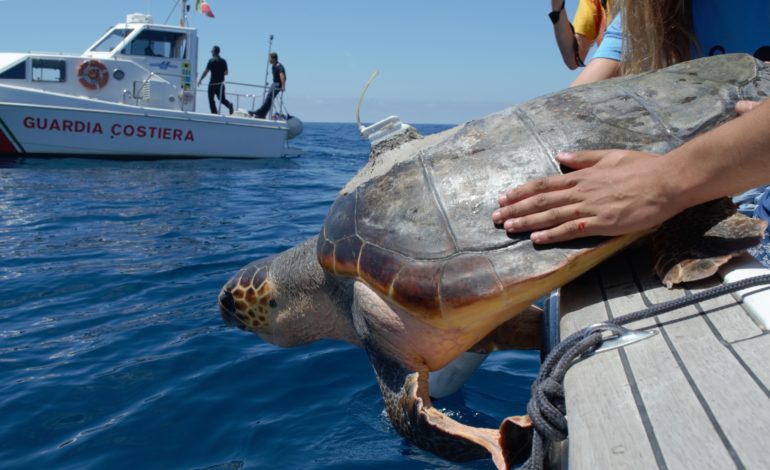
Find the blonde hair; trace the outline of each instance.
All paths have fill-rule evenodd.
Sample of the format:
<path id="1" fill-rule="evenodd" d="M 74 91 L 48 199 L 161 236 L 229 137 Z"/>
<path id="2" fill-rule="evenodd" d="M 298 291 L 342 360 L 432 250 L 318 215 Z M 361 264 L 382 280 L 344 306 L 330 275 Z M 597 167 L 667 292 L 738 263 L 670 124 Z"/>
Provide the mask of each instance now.
<path id="1" fill-rule="evenodd" d="M 692 0 L 624 0 L 620 7 L 623 36 L 623 55 L 621 65 L 621 74 L 627 74 L 651 71 L 688 60 L 692 57 L 693 52 L 699 53 L 700 48 L 693 30 L 692 9 Z"/>

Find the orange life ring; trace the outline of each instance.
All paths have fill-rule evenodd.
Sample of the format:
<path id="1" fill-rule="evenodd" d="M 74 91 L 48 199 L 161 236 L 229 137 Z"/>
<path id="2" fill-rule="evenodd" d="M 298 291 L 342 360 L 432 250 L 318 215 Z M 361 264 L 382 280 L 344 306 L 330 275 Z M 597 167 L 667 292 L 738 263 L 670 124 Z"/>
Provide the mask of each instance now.
<path id="1" fill-rule="evenodd" d="M 85 60 L 79 65 L 77 73 L 80 84 L 87 89 L 92 90 L 101 89 L 106 85 L 109 80 L 109 73 L 106 66 L 98 60 Z"/>

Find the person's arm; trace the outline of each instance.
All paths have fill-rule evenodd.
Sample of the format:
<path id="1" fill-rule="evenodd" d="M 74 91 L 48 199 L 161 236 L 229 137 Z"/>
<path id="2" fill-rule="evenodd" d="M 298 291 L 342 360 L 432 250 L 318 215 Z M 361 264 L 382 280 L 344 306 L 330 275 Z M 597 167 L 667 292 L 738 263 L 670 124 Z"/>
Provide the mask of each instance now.
<path id="1" fill-rule="evenodd" d="M 588 65 L 584 68 L 570 86 L 572 87 L 595 82 L 615 77 L 619 75 L 620 67 L 620 62 L 612 59 L 602 58 L 592 58 Z"/>
<path id="2" fill-rule="evenodd" d="M 594 235 L 619 235 L 653 228 L 686 208 L 720 197 L 731 195 L 770 182 L 770 103 L 764 101 L 751 111 L 690 141 L 660 158 L 654 154 L 622 150 L 603 150 L 562 153 L 557 156 L 559 162 L 578 171 L 530 182 L 506 192 L 498 199 L 501 207 L 493 213 L 492 220 L 510 232 L 532 232 L 530 237 L 533 242 L 546 244 Z"/>
<path id="3" fill-rule="evenodd" d="M 551 3 L 552 12 L 558 12 L 558 19 L 553 25 L 555 38 L 564 62 L 567 67 L 571 70 L 576 69 L 579 65 L 576 60 L 576 54 L 575 50 L 576 36 L 573 30 L 568 17 L 564 8 L 565 0 L 552 0 Z M 581 62 L 585 58 L 585 54 L 580 57 Z"/>
<path id="4" fill-rule="evenodd" d="M 286 86 L 285 88 L 286 79 L 285 72 L 282 70 L 279 74 L 280 82 L 281 86 L 281 90 L 285 91 Z"/>
<path id="5" fill-rule="evenodd" d="M 588 52 L 593 44 L 594 44 L 594 40 L 587 37 L 581 33 L 575 32 L 574 37 L 576 42 L 578 46 L 578 57 L 580 58 L 581 62 L 585 62 Z"/>
<path id="6" fill-rule="evenodd" d="M 209 72 L 209 68 L 207 67 L 204 71 L 199 80 L 198 85 L 200 85 L 204 79 L 208 74 Z"/>
<path id="7" fill-rule="evenodd" d="M 604 38 L 601 43 L 597 48 L 590 62 L 581 72 L 571 85 L 576 86 L 594 82 L 614 77 L 619 75 L 622 50 L 622 36 L 620 18 L 618 15 L 610 24 L 605 32 Z"/>

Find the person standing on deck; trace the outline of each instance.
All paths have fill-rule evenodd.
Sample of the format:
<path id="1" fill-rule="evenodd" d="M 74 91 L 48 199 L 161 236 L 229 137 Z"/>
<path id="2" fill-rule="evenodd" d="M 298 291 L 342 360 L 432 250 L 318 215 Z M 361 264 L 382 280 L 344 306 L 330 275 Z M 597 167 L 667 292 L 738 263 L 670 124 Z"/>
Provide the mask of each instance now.
<path id="1" fill-rule="evenodd" d="M 262 105 L 258 110 L 249 112 L 250 115 L 264 119 L 271 108 L 274 100 L 280 92 L 285 90 L 286 78 L 286 74 L 284 66 L 278 61 L 278 54 L 274 52 L 269 53 L 269 62 L 272 66 L 272 70 L 273 82 L 268 92 Z"/>
<path id="2" fill-rule="evenodd" d="M 219 114 L 214 100 L 215 95 L 220 100 L 221 104 L 228 108 L 231 115 L 234 111 L 232 103 L 226 99 L 224 81 L 228 71 L 227 63 L 224 59 L 220 57 L 220 47 L 215 45 L 211 50 L 212 57 L 209 61 L 198 83 L 199 86 L 210 71 L 211 75 L 208 87 L 208 97 L 211 114 Z"/>

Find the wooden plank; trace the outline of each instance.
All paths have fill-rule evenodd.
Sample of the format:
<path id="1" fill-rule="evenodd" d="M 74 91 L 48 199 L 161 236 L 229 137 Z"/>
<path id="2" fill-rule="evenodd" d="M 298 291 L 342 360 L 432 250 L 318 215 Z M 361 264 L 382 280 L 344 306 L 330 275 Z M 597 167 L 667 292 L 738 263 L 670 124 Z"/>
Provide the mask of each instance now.
<path id="1" fill-rule="evenodd" d="M 645 432 L 641 417 L 634 405 L 633 392 L 626 382 L 626 374 L 617 352 L 609 352 L 594 356 L 571 367 L 565 378 L 565 389 L 569 391 L 566 398 L 570 433 L 569 454 L 569 468 L 647 468 L 657 465 L 653 450 L 646 439 L 639 439 Z M 607 320 L 607 310 L 589 304 L 575 310 L 580 298 L 601 299 L 602 295 L 599 282 L 599 271 L 594 271 L 571 285 L 586 295 L 562 297 L 562 309 L 568 308 L 574 310 L 562 320 L 562 337 L 591 324 Z M 614 275 L 609 275 L 621 289 L 628 285 L 628 281 Z M 619 259 L 612 259 L 602 270 L 613 269 Z M 615 426 L 620 422 L 624 426 Z"/>
<path id="2" fill-rule="evenodd" d="M 570 438 L 569 449 L 569 469 L 592 468 L 606 468 L 610 469 L 633 468 L 652 468 L 656 466 L 655 455 L 647 440 L 639 437 L 645 435 L 644 425 L 635 406 L 631 389 L 625 381 L 625 373 L 621 363 L 617 358 L 618 352 L 607 352 L 572 367 L 565 378 L 565 387 L 569 391 L 566 402 L 568 413 Z"/>
<path id="3" fill-rule="evenodd" d="M 653 329 L 659 331 L 654 337 L 624 348 L 630 380 L 638 391 L 636 405 L 647 422 L 646 437 L 658 454 L 658 466 L 664 465 L 673 468 L 729 468 L 734 466 L 732 458 L 721 442 L 719 434 L 713 427 L 697 396 L 693 392 L 687 377 L 680 369 L 676 358 L 669 346 L 665 334 L 661 334 L 660 322 L 654 318 L 633 323 L 628 326 L 634 329 Z M 647 269 L 639 269 L 645 265 L 638 262 L 641 255 L 636 252 L 632 263 L 640 284 L 652 284 L 648 290 L 657 294 L 654 304 L 683 297 L 685 292 L 679 290 L 669 290 L 662 286 L 660 280 Z M 641 293 L 634 297 L 634 302 L 628 302 L 621 298 L 609 301 L 614 316 L 635 312 L 650 304 Z M 695 307 L 688 307 L 675 313 L 660 315 L 659 320 L 664 322 L 674 314 L 686 319 L 698 313 Z M 698 430 L 697 440 L 693 439 L 692 429 Z M 686 424 L 683 429 L 684 422 L 682 417 L 686 417 Z"/>
<path id="4" fill-rule="evenodd" d="M 596 300 L 602 298 L 600 283 L 597 270 L 592 270 L 574 281 L 567 287 L 563 288 L 561 292 L 579 292 L 583 295 L 561 295 L 560 309 L 562 313 L 571 312 L 571 314 L 563 317 L 560 323 L 560 335 L 562 339 L 582 328 L 592 324 L 606 321 L 608 318 L 605 310 L 595 305 Z"/>
<path id="5" fill-rule="evenodd" d="M 692 317 L 685 321 L 668 323 L 663 328 L 681 362 L 681 366 L 690 377 L 694 392 L 700 394 L 704 411 L 711 414 L 715 429 L 722 434 L 722 441 L 727 450 L 733 453 L 737 464 L 759 469 L 767 464 L 767 449 L 770 444 L 770 398 L 747 370 L 709 321 L 712 317 L 721 313 L 717 311 L 704 316 Z M 688 415 L 680 413 L 682 430 L 688 429 Z M 693 444 L 705 450 L 699 441 L 701 434 L 699 429 L 698 439 L 694 440 Z M 672 312 L 668 317 L 682 317 L 684 312 Z M 770 357 L 770 348 L 762 351 L 765 357 Z M 654 299 L 656 291 L 648 291 L 649 296 Z"/>
<path id="6" fill-rule="evenodd" d="M 768 367 L 768 350 L 770 350 L 770 335 L 766 334 L 763 336 L 740 342 L 733 345 L 736 352 L 751 370 L 759 382 L 763 385 L 766 390 L 770 388 L 770 367 Z"/>
<path id="7" fill-rule="evenodd" d="M 766 358 L 770 356 L 770 339 L 730 296 L 689 307 L 630 325 L 634 328 L 655 326 L 661 334 L 621 350 L 598 354 L 573 366 L 567 374 L 565 384 L 570 432 L 569 462 L 570 468 L 729 468 L 743 466 L 761 468 L 766 464 L 766 450 L 770 445 L 770 397 L 768 393 L 770 373 Z M 666 290 L 651 272 L 648 253 L 638 251 L 611 260 L 562 289 L 562 337 L 591 324 L 639 310 L 652 304 L 682 297 L 688 292 L 682 289 Z"/>

